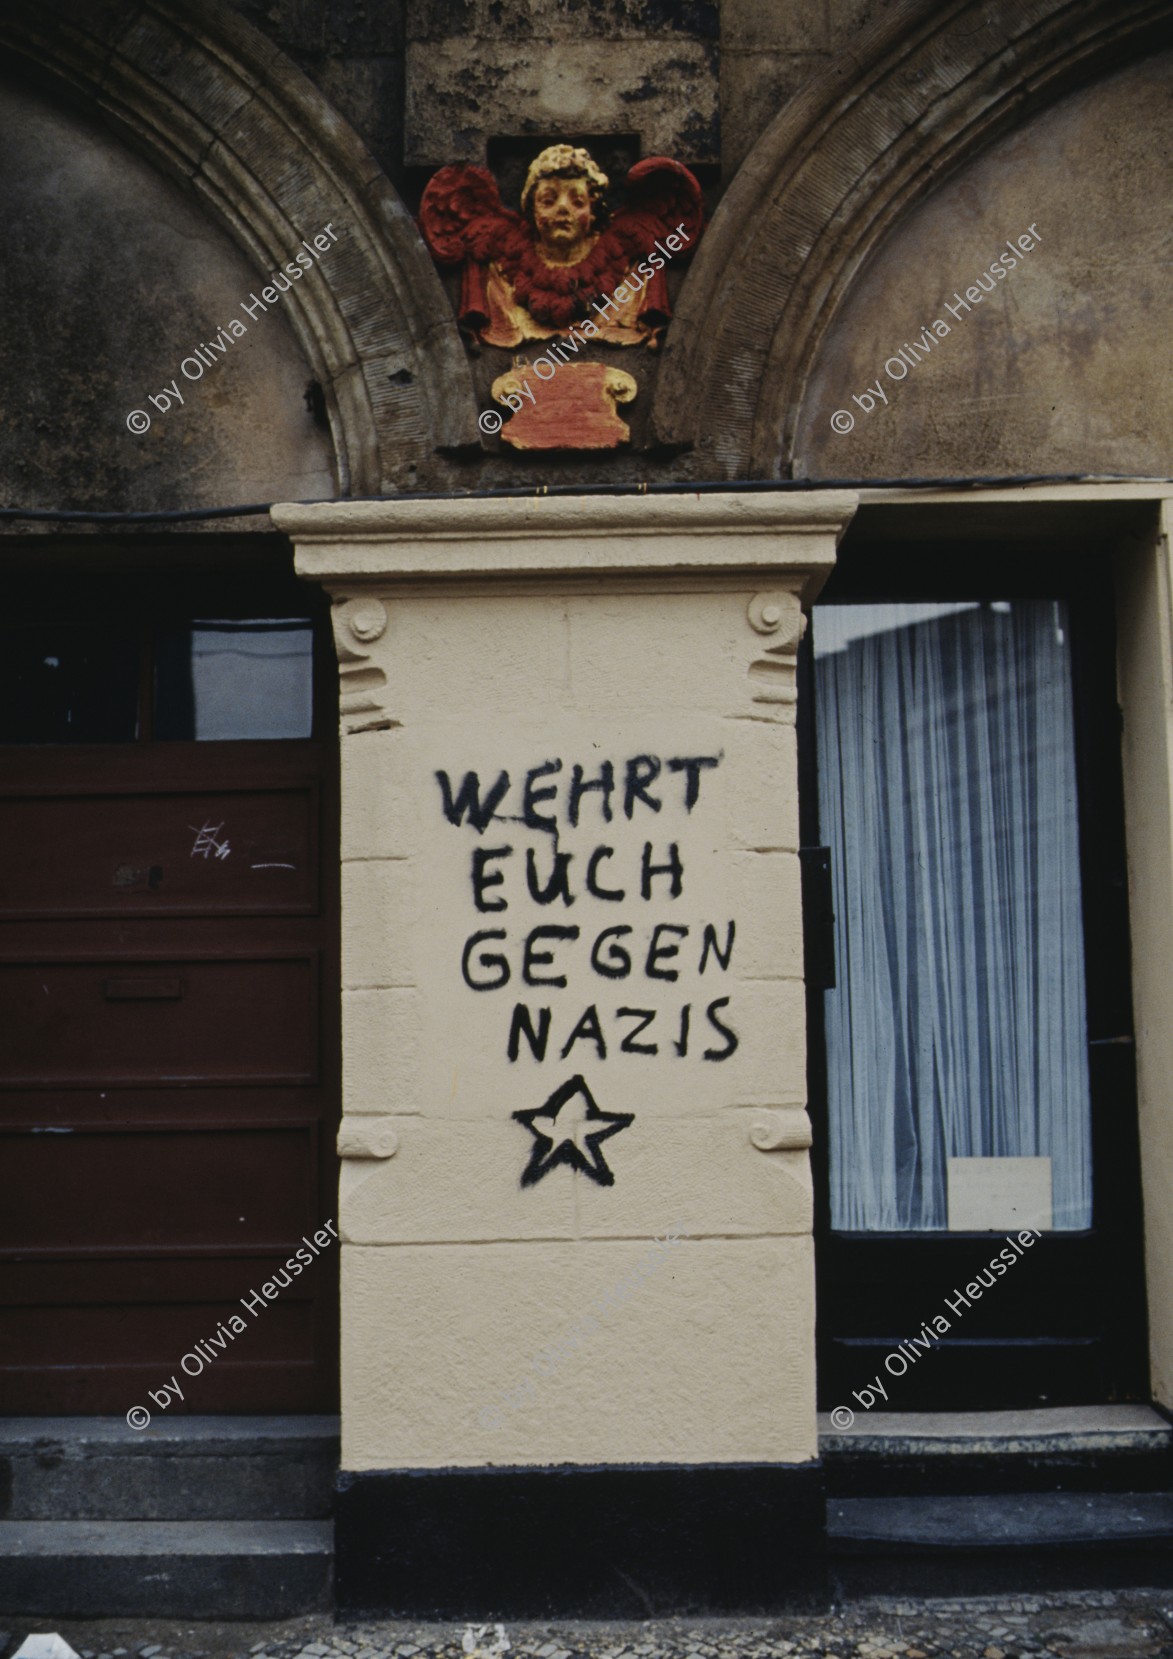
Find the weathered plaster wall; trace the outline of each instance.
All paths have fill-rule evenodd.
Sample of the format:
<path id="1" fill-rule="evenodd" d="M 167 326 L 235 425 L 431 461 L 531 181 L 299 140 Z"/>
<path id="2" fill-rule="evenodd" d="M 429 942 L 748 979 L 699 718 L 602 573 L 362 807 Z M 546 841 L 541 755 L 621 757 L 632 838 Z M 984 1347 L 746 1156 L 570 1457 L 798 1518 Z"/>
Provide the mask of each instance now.
<path id="1" fill-rule="evenodd" d="M 343 700 L 343 1467 L 352 1470 L 508 1464 L 807 1461 L 815 1455 L 812 1253 L 793 709 L 800 606 L 828 569 L 852 499 L 680 498 L 276 508 L 274 517 L 296 540 L 299 573 L 323 582 L 335 598 Z M 562 1092 L 577 1146 L 561 1117 L 526 1122 Z"/>
<path id="2" fill-rule="evenodd" d="M 1173 291 L 1168 280 L 1173 234 L 1164 210 L 1173 130 L 1173 55 L 1166 52 L 1072 96 L 971 165 L 910 216 L 871 264 L 835 319 L 805 391 L 794 466 L 796 476 L 836 478 L 1045 473 L 1116 473 L 1163 476 L 1173 470 L 1173 392 L 1162 347 L 1173 324 Z M 989 268 L 1008 238 L 1021 236 L 1034 223 L 1038 244 L 1006 277 L 989 279 Z M 939 318 L 948 328 L 911 367 L 892 357 L 906 342 L 918 350 L 923 331 Z M 969 312 L 955 302 L 981 275 L 994 285 Z M 837 410 L 854 417 L 854 430 L 840 434 L 830 424 Z M 858 401 L 871 383 L 874 409 Z"/>
<path id="3" fill-rule="evenodd" d="M 277 46 L 305 74 L 358 133 L 388 175 L 398 186 L 402 169 L 405 84 L 404 0 L 234 0 L 234 9 Z"/>
<path id="4" fill-rule="evenodd" d="M 0 426 L 0 492 L 8 505 L 102 510 L 176 508 L 331 495 L 334 489 L 329 440 L 307 408 L 306 391 L 311 377 L 278 306 L 254 320 L 239 308 L 262 280 L 225 237 L 156 170 L 97 126 L 8 81 L 0 90 L 0 193 L 5 225 L 5 308 L 0 337 L 0 382 L 6 388 Z M 195 382 L 184 378 L 179 365 L 202 341 L 215 340 L 233 317 L 247 328 Z M 162 412 L 148 400 L 176 380 L 185 403 Z M 131 410 L 147 412 L 153 424 L 140 436 L 127 429 Z"/>
<path id="5" fill-rule="evenodd" d="M 887 0 L 720 0 L 720 83 L 722 181 L 727 185 L 769 124 L 813 78 L 834 63 L 840 65 L 845 78 L 858 68 L 853 54 L 862 30 L 884 13 Z"/>
<path id="6" fill-rule="evenodd" d="M 766 126 L 812 77 L 839 57 L 847 64 L 861 29 L 882 13 L 883 0 L 607 0 L 375 0 L 364 6 L 352 0 L 235 0 L 236 10 L 279 45 L 351 122 L 393 180 L 410 197 L 432 167 L 460 159 L 484 161 L 489 139 L 524 135 L 637 134 L 644 154 L 662 150 L 703 169 L 712 207 Z"/>
<path id="7" fill-rule="evenodd" d="M 647 0 L 592 7 L 584 13 L 562 0 L 538 8 L 512 7 L 508 17 L 490 0 L 468 6 L 454 31 L 452 9 L 441 0 L 408 0 L 407 160 L 435 165 L 452 160 L 484 160 L 487 137 L 509 134 L 540 136 L 567 130 L 568 122 L 582 132 L 639 133 L 644 154 L 665 153 L 690 164 L 718 161 L 718 110 L 717 7 L 708 0 L 678 7 Z"/>

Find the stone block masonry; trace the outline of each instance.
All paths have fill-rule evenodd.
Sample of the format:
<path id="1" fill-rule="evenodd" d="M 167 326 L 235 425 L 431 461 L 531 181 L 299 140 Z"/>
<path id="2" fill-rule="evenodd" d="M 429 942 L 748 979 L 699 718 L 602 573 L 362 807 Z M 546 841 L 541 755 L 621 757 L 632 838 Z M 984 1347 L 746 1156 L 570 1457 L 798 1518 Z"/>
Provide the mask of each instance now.
<path id="1" fill-rule="evenodd" d="M 800 919 L 793 828 L 794 667 L 802 610 L 829 568 L 852 498 L 731 497 L 422 502 L 276 508 L 273 518 L 296 539 L 298 570 L 332 592 L 343 684 L 343 891 L 345 1157 L 339 1204 L 343 1245 L 341 1594 L 360 1606 L 370 1587 L 348 1578 L 347 1529 L 376 1534 L 410 1496 L 424 1531 L 452 1542 L 481 1504 L 466 1482 L 506 1465 L 537 1481 L 557 1536 L 566 1505 L 594 1507 L 634 1463 L 678 1471 L 681 1510 L 742 1533 L 759 1498 L 736 1499 L 721 1472 L 730 1464 L 762 1469 L 760 1501 L 807 1525 L 816 1488 L 811 1224 Z M 561 1332 L 586 1332 L 584 1318 L 684 1216 L 690 1240 L 665 1258 L 652 1292 L 614 1304 L 550 1384 L 507 1413 L 484 1409 Z M 651 1549 L 653 1493 L 645 1486 L 630 1513 L 629 1559 Z M 397 1606 L 421 1578 L 405 1566 L 378 1593 Z M 384 1018 L 398 1031 L 409 1005 L 416 1037 L 399 1047 L 380 1038 Z M 784 1551 L 772 1550 L 767 1581 L 793 1571 Z M 555 1467 L 594 1472 L 586 1484 L 552 1478 Z M 523 1482 L 495 1490 L 507 1508 L 522 1500 Z M 487 1578 L 498 1546 L 480 1543 Z"/>

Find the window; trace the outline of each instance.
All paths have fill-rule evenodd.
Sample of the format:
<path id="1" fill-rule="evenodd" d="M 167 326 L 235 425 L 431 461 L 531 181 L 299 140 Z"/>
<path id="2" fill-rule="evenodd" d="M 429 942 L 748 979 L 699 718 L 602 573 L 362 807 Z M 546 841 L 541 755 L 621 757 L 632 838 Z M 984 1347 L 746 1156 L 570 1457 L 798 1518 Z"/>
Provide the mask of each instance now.
<path id="1" fill-rule="evenodd" d="M 312 728 L 313 695 L 312 676 L 313 630 L 309 620 L 196 620 L 189 627 L 164 631 L 159 635 L 155 671 L 155 736 L 161 739 L 187 740 L 288 739 L 308 738 Z"/>
<path id="2" fill-rule="evenodd" d="M 814 640 L 820 827 L 831 850 L 838 985 L 825 999 L 832 1227 L 860 1231 L 940 1231 L 989 1228 L 997 1213 L 1029 1213 L 1040 1228 L 1058 1231 L 1085 1229 L 1091 1220 L 1090 1111 L 1070 642 L 1065 603 L 1053 600 L 825 605 L 815 609 Z"/>
<path id="3" fill-rule="evenodd" d="M 138 735 L 139 645 L 134 633 L 82 625 L 24 628 L 6 627 L 0 636 L 0 744 L 53 744 L 133 741 Z"/>
<path id="4" fill-rule="evenodd" d="M 52 626 L 6 627 L 0 631 L 0 743 L 18 745 L 120 743 L 148 740 L 201 741 L 309 739 L 313 728 L 313 622 L 306 617 L 218 619 L 188 616 L 178 620 L 132 624 L 70 622 Z"/>

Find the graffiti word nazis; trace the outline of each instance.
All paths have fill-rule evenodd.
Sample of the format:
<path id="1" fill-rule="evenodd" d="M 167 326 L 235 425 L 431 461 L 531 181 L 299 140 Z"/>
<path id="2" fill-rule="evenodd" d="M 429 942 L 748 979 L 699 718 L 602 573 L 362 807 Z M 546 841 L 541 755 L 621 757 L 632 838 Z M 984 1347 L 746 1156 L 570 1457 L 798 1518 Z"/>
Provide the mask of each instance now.
<path id="1" fill-rule="evenodd" d="M 329 1246 L 339 1238 L 332 1219 L 316 1231 L 312 1239 L 303 1235 L 300 1246 L 282 1268 L 273 1271 L 272 1279 L 264 1282 L 259 1291 L 253 1289 L 249 1297 L 240 1297 L 241 1305 L 256 1319 L 263 1310 Z M 242 1315 L 232 1314 L 219 1322 L 215 1333 L 192 1344 L 192 1348 L 181 1357 L 180 1368 L 186 1376 L 195 1378 L 227 1350 L 228 1343 L 249 1328 Z M 148 1390 L 148 1395 L 159 1410 L 167 1410 L 174 1402 L 184 1402 L 184 1394 L 174 1374 L 169 1381 L 161 1383 L 159 1390 Z M 125 1419 L 132 1430 L 141 1431 L 150 1425 L 151 1413 L 144 1405 L 131 1406 Z"/>
<path id="2" fill-rule="evenodd" d="M 323 231 L 314 236 L 313 244 L 303 239 L 300 250 L 283 268 L 284 273 L 272 272 L 269 283 L 262 287 L 260 295 L 250 293 L 248 300 L 242 301 L 239 309 L 258 321 L 306 271 L 310 271 L 339 238 L 331 223 Z M 199 342 L 180 363 L 179 370 L 187 381 L 197 381 L 227 353 L 228 348 L 248 332 L 247 324 L 235 316 L 221 327 L 215 339 Z M 183 406 L 185 401 L 176 377 L 157 394 L 147 394 L 157 413 L 166 413 L 173 406 Z M 126 416 L 126 425 L 135 436 L 145 434 L 151 426 L 151 416 L 143 409 L 134 409 Z"/>
<path id="3" fill-rule="evenodd" d="M 691 1057 L 719 1063 L 735 1053 L 740 1040 L 726 1017 L 730 996 L 688 998 L 670 1010 L 636 1005 L 635 995 L 601 1012 L 597 998 L 556 1013 L 548 992 L 583 983 L 601 988 L 620 981 L 674 986 L 691 973 L 700 980 L 729 972 L 737 926 L 733 919 L 684 923 L 650 918 L 645 907 L 675 903 L 685 895 L 686 873 L 679 840 L 637 838 L 624 848 L 617 832 L 578 853 L 559 846 L 560 830 L 582 832 L 587 813 L 619 831 L 659 816 L 690 815 L 700 799 L 703 778 L 720 765 L 721 755 L 656 756 L 642 753 L 619 764 L 606 760 L 590 772 L 549 759 L 529 769 L 516 789 L 506 769 L 485 786 L 477 772 L 466 772 L 458 788 L 447 771 L 437 771 L 443 816 L 453 827 L 470 827 L 483 842 L 471 850 L 469 876 L 472 904 L 478 913 L 514 913 L 526 905 L 563 912 L 583 900 L 587 906 L 635 904 L 636 921 L 541 923 L 517 930 L 505 925 L 474 929 L 465 939 L 459 963 L 463 984 L 476 993 L 491 993 L 520 984 L 540 997 L 515 1002 L 503 1033 L 506 1058 L 517 1063 L 523 1047 L 539 1063 L 553 1053 L 567 1061 L 579 1045 L 600 1061 L 614 1055 Z M 489 828 L 513 822 L 550 839 L 521 849 L 511 839 L 484 845 Z M 513 789 L 518 812 L 506 813 Z"/>

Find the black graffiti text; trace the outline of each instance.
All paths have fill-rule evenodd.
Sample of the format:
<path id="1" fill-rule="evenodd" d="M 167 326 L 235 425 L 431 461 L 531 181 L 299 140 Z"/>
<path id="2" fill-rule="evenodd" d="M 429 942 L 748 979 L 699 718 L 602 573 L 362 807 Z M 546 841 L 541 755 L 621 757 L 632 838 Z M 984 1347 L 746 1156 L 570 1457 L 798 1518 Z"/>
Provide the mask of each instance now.
<path id="1" fill-rule="evenodd" d="M 437 769 L 435 776 L 440 787 L 442 816 L 457 828 L 466 821 L 482 835 L 493 818 L 511 817 L 530 828 L 556 834 L 560 822 L 577 829 L 585 806 L 596 809 L 607 824 L 620 815 L 630 821 L 638 811 L 658 814 L 664 806 L 680 804 L 690 814 L 700 798 L 702 773 L 720 765 L 721 754 L 667 757 L 639 754 L 619 763 L 607 759 L 586 767 L 578 763 L 567 767 L 560 758 L 546 760 L 528 770 L 518 789 L 505 768 L 500 769 L 492 783 L 482 784 L 479 772 L 468 771 L 455 789 L 449 772 Z M 500 812 L 512 787 L 516 790 L 512 813 Z"/>
<path id="2" fill-rule="evenodd" d="M 588 962 L 595 974 L 606 980 L 624 980 L 641 972 L 648 979 L 676 982 L 694 959 L 698 976 L 710 968 L 728 971 L 736 935 L 735 921 L 725 923 L 723 941 L 718 927 L 711 922 L 699 927 L 659 922 L 641 934 L 637 943 L 633 925 L 617 924 L 599 931 L 589 949 Z M 489 992 L 510 984 L 515 972 L 526 986 L 567 987 L 567 964 L 580 960 L 586 942 L 581 927 L 544 924 L 532 928 L 521 941 L 511 942 L 507 928 L 480 929 L 469 936 L 462 952 L 461 969 L 465 984 L 474 991 Z"/>
<path id="3" fill-rule="evenodd" d="M 576 854 L 555 850 L 549 854 L 527 847 L 524 862 L 527 897 L 544 908 L 558 900 L 567 908 L 583 894 L 605 902 L 621 902 L 629 898 L 629 887 L 615 884 L 621 879 L 610 864 L 616 855 L 615 849 L 606 845 L 596 847 L 587 857 L 578 857 L 576 876 L 572 882 L 571 870 Z M 675 841 L 658 853 L 651 842 L 645 842 L 636 867 L 629 870 L 630 896 L 649 901 L 657 897 L 679 898 L 683 892 L 684 867 Z M 508 910 L 510 900 L 498 889 L 506 886 L 507 866 L 515 851 L 512 845 L 474 848 L 471 858 L 471 881 L 474 905 L 482 914 Z M 571 890 L 581 881 L 581 892 Z"/>
<path id="4" fill-rule="evenodd" d="M 533 1008 L 519 1001 L 513 1009 L 506 1046 L 508 1061 L 517 1062 L 524 1042 L 533 1058 L 539 1062 L 556 1056 L 560 1062 L 575 1054 L 580 1044 L 591 1045 L 598 1061 L 620 1054 L 655 1056 L 665 1053 L 717 1062 L 726 1060 L 739 1048 L 739 1036 L 721 1015 L 732 999 L 725 995 L 712 1001 L 697 1014 L 709 1023 L 693 1037 L 692 1003 L 685 1003 L 674 1015 L 664 1010 L 621 1006 L 601 1018 L 597 1004 L 589 1005 L 568 1029 L 560 1021 L 557 1033 L 567 1032 L 561 1046 L 551 1044 L 555 1023 L 551 1006 Z"/>

